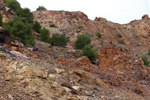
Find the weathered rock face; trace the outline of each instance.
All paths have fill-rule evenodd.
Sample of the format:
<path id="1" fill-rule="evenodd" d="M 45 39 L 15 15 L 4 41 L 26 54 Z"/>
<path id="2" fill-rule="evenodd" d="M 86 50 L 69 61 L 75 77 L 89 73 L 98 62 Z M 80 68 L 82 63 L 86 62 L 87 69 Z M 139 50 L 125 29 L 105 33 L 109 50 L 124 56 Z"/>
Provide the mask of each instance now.
<path id="1" fill-rule="evenodd" d="M 112 69 L 123 68 L 124 70 L 124 67 L 130 68 L 128 67 L 131 66 L 134 64 L 143 65 L 143 63 L 140 57 L 137 55 L 126 49 L 118 47 L 114 45 L 110 45 L 105 47 L 104 47 L 100 49 L 99 55 L 99 59 L 100 61 L 99 66 L 100 68 L 109 69 L 114 68 Z"/>
<path id="2" fill-rule="evenodd" d="M 106 74 L 105 75 L 101 78 L 107 77 L 106 81 L 110 83 L 111 85 L 123 88 L 123 89 L 127 89 L 127 88 L 138 94 L 147 97 L 145 98 L 149 98 L 150 91 L 149 90 L 149 83 L 147 83 L 149 80 L 149 69 L 145 66 L 144 65 L 140 57 L 132 52 L 131 52 L 128 50 L 114 46 L 113 44 L 112 46 L 108 46 L 101 48 L 100 52 L 99 53 L 99 61 L 100 59 L 99 65 L 99 69 L 100 67 L 103 71 L 101 72 Z M 107 76 L 104 76 L 106 75 L 107 73 Z M 136 88 L 139 87 L 141 88 Z"/>
<path id="3" fill-rule="evenodd" d="M 3 16 L 3 22 L 8 22 L 8 21 L 13 19 L 14 17 L 14 12 L 9 8 L 4 5 L 5 1 L 3 0 L 1 0 L 0 3 L 0 12 Z"/>
<path id="4" fill-rule="evenodd" d="M 77 59 L 78 58 L 73 57 L 69 56 L 71 57 L 67 56 L 61 57 L 62 56 L 58 57 L 55 61 L 57 63 L 61 65 L 75 67 L 76 68 L 77 66 L 77 68 L 82 66 L 83 68 L 87 68 L 87 70 L 89 66 L 92 65 L 91 61 L 89 60 L 90 59 L 85 56 L 81 57 Z"/>
<path id="5" fill-rule="evenodd" d="M 122 45 L 126 48 L 128 48 L 135 52 L 139 53 L 137 54 L 142 54 L 145 52 L 147 52 L 150 47 L 148 44 L 150 43 L 150 36 L 149 38 L 150 32 L 150 21 L 147 15 L 143 16 L 143 19 L 148 19 L 146 20 L 136 20 L 131 22 L 127 24 L 122 25 L 110 22 L 111 21 L 106 21 L 106 19 L 102 18 L 96 18 L 95 21 L 90 20 L 84 13 L 80 12 L 76 12 L 56 11 L 36 11 L 32 13 L 34 14 L 34 20 L 36 20 L 40 22 L 42 26 L 42 27 L 46 27 L 50 32 L 52 34 L 65 34 L 68 38 L 70 42 L 68 43 L 68 47 L 72 47 L 76 38 L 77 35 L 80 34 L 85 34 L 89 35 L 92 39 L 92 43 L 91 44 L 96 48 L 98 48 L 103 45 L 107 44 L 111 43 L 110 42 L 119 46 Z M 102 37 L 100 40 L 96 35 L 97 32 L 101 32 L 102 36 Z M 59 27 L 55 28 L 49 27 L 49 24 L 54 24 Z M 83 29 L 78 29 L 79 24 L 80 25 L 83 26 Z"/>

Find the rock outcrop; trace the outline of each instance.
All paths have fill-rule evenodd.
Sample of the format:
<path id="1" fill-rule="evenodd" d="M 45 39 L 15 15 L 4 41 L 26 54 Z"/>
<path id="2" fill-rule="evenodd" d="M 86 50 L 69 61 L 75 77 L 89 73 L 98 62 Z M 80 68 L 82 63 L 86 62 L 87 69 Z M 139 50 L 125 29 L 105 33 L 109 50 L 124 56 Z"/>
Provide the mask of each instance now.
<path id="1" fill-rule="evenodd" d="M 104 22 L 108 21 L 104 18 L 101 17 L 97 18 L 96 16 L 95 21 L 106 21 Z"/>
<path id="2" fill-rule="evenodd" d="M 123 48 L 115 47 L 117 46 L 111 45 L 113 46 L 108 46 L 101 48 L 100 52 L 99 53 L 99 60 L 100 60 L 99 64 L 99 68 L 101 68 L 105 74 L 104 76 L 103 78 L 106 77 L 109 79 L 105 81 L 109 82 L 112 86 L 115 86 L 120 87 L 124 89 L 128 89 L 136 93 L 137 94 L 144 96 L 147 98 L 149 98 L 150 91 L 149 90 L 149 82 L 148 84 L 149 78 L 149 73 L 150 69 L 145 66 L 144 66 L 143 62 L 139 56 L 130 51 Z M 107 73 L 107 76 L 105 76 L 106 75 Z"/>
<path id="3" fill-rule="evenodd" d="M 8 22 L 8 21 L 13 19 L 14 17 L 14 13 L 10 8 L 6 7 L 4 3 L 6 2 L 3 0 L 1 0 L 0 3 L 0 12 L 3 16 L 3 22 Z"/>
<path id="4" fill-rule="evenodd" d="M 146 15 L 148 14 L 144 15 L 143 14 L 142 19 L 150 19 L 148 15 Z"/>

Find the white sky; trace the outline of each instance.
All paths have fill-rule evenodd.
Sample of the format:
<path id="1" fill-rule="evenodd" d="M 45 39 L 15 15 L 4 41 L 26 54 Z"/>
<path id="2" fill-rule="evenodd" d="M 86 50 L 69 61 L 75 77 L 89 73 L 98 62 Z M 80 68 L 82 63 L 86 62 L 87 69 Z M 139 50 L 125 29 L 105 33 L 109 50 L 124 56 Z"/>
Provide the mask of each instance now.
<path id="1" fill-rule="evenodd" d="M 96 16 L 97 17 L 103 17 L 110 21 L 123 24 L 125 23 L 129 23 L 132 20 L 137 19 L 141 19 L 141 17 L 145 14 L 149 14 L 150 16 L 150 0 L 17 0 L 21 5 L 23 8 L 26 7 L 30 8 L 32 10 L 30 11 L 35 11 L 38 6 L 42 6 L 42 5 L 49 10 L 57 10 L 74 11 L 81 11 L 85 13 L 88 17 L 90 19 L 94 20 Z"/>

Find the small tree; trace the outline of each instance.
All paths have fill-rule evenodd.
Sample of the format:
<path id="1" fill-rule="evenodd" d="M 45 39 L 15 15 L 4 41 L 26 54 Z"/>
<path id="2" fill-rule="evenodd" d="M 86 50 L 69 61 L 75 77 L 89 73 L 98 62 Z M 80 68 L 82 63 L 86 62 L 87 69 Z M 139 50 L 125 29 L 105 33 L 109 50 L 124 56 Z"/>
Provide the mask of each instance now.
<path id="1" fill-rule="evenodd" d="M 79 27 L 78 25 L 78 29 L 82 29 L 84 27 L 80 25 Z"/>
<path id="2" fill-rule="evenodd" d="M 77 49 L 81 49 L 86 45 L 90 44 L 91 40 L 90 37 L 84 34 L 81 34 L 77 36 L 77 40 L 75 42 L 75 48 Z"/>
<path id="3" fill-rule="evenodd" d="M 49 30 L 44 27 L 41 31 L 40 36 L 41 40 L 45 42 L 48 42 L 49 40 Z"/>
<path id="4" fill-rule="evenodd" d="M 97 37 L 101 38 L 101 34 L 102 33 L 98 32 L 96 34 Z"/>
<path id="5" fill-rule="evenodd" d="M 19 3 L 17 2 L 19 1 L 13 0 L 6 0 L 6 3 L 5 3 L 7 7 L 11 8 L 12 10 L 16 11 L 21 8 Z"/>
<path id="6" fill-rule="evenodd" d="M 94 62 L 95 61 L 97 57 L 96 50 L 93 50 L 91 46 L 85 45 L 82 50 L 82 54 L 81 52 L 80 56 L 86 56 L 91 60 L 89 61 Z"/>
<path id="7" fill-rule="evenodd" d="M 32 24 L 33 22 L 33 13 L 29 10 L 31 9 L 27 8 L 22 9 L 22 8 L 18 10 L 17 9 L 16 13 L 18 17 L 20 17 L 25 18 L 27 22 Z"/>
<path id="8" fill-rule="evenodd" d="M 2 21 L 3 17 L 1 13 L 0 14 L 0 26 L 2 26 Z"/>
<path id="9" fill-rule="evenodd" d="M 37 9 L 37 11 L 42 10 L 47 10 L 45 7 L 41 6 L 40 5 Z"/>
<path id="10" fill-rule="evenodd" d="M 51 24 L 48 26 L 53 27 L 57 28 L 58 27 L 54 24 Z"/>
<path id="11" fill-rule="evenodd" d="M 52 45 L 59 46 L 66 46 L 67 44 L 67 40 L 66 36 L 62 34 L 63 35 L 58 35 L 54 34 L 50 40 L 50 42 Z"/>
<path id="12" fill-rule="evenodd" d="M 24 19 L 20 18 L 15 18 L 14 20 L 10 21 L 9 22 L 4 24 L 4 28 L 9 32 L 11 37 L 15 39 L 20 41 L 26 45 L 30 45 L 34 46 L 35 45 L 34 38 L 32 34 L 32 28 L 30 24 L 28 23 L 24 23 L 22 20 Z"/>
<path id="13" fill-rule="evenodd" d="M 144 63 L 144 65 L 149 66 L 150 63 L 147 56 L 144 55 L 142 56 L 141 57 Z"/>
<path id="14" fill-rule="evenodd" d="M 35 21 L 35 23 L 33 25 L 33 30 L 34 30 L 38 33 L 40 33 L 41 29 L 41 26 L 39 22 Z"/>

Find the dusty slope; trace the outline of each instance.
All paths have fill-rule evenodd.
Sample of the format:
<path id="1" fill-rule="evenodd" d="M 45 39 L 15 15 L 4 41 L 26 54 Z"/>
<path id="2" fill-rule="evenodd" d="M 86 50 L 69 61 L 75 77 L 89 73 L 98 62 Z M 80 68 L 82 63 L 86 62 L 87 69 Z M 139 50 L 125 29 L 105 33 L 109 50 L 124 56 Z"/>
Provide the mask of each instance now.
<path id="1" fill-rule="evenodd" d="M 37 52 L 24 49 L 20 55 L 17 55 L 17 53 L 9 53 L 0 51 L 0 69 L 1 73 L 0 88 L 0 97 L 7 100 L 11 99 L 18 100 L 22 99 L 25 100 L 149 100 L 149 90 L 145 86 L 147 81 L 146 76 L 150 74 L 147 73 L 148 69 L 140 63 L 140 64 L 137 63 L 138 66 L 142 66 L 146 69 L 133 69 L 135 67 L 129 64 L 132 68 L 132 70 L 128 67 L 114 70 L 112 66 L 109 71 L 98 67 L 92 64 L 91 63 L 88 58 L 84 57 L 80 58 L 72 58 L 73 60 L 71 62 L 70 58 L 66 59 L 65 64 L 61 64 L 60 55 L 55 55 L 54 51 L 47 52 L 47 50 L 51 50 L 46 43 L 40 42 L 41 41 L 36 41 L 38 45 L 42 45 Z M 123 76 L 128 76 L 129 72 L 141 73 L 137 70 L 141 71 L 143 76 L 137 75 L 136 77 L 134 73 L 131 77 L 135 77 L 141 81 L 137 80 L 134 83 L 129 81 L 133 80 Z M 117 56 L 122 55 L 122 51 L 118 51 L 119 48 L 115 48 L 111 47 L 115 51 L 119 54 L 113 54 Z M 52 56 L 47 54 L 49 53 L 53 54 L 53 56 L 58 56 L 54 59 L 57 61 L 53 61 Z M 127 69 L 128 73 L 121 74 L 121 70 L 126 72 Z M 124 56 L 120 59 L 127 59 Z M 126 52 L 123 51 L 124 54 L 128 53 L 128 51 Z M 58 52 L 62 53 L 65 51 L 60 51 Z M 102 56 L 107 58 L 107 55 Z M 57 48 L 53 47 L 53 50 Z M 105 46 L 104 49 L 108 49 Z M 48 56 L 43 56 L 46 54 Z M 130 63 L 135 63 L 133 61 Z M 104 53 L 99 53 L 102 54 Z M 104 61 L 105 63 L 105 58 Z M 130 58 L 129 61 L 130 62 Z"/>

